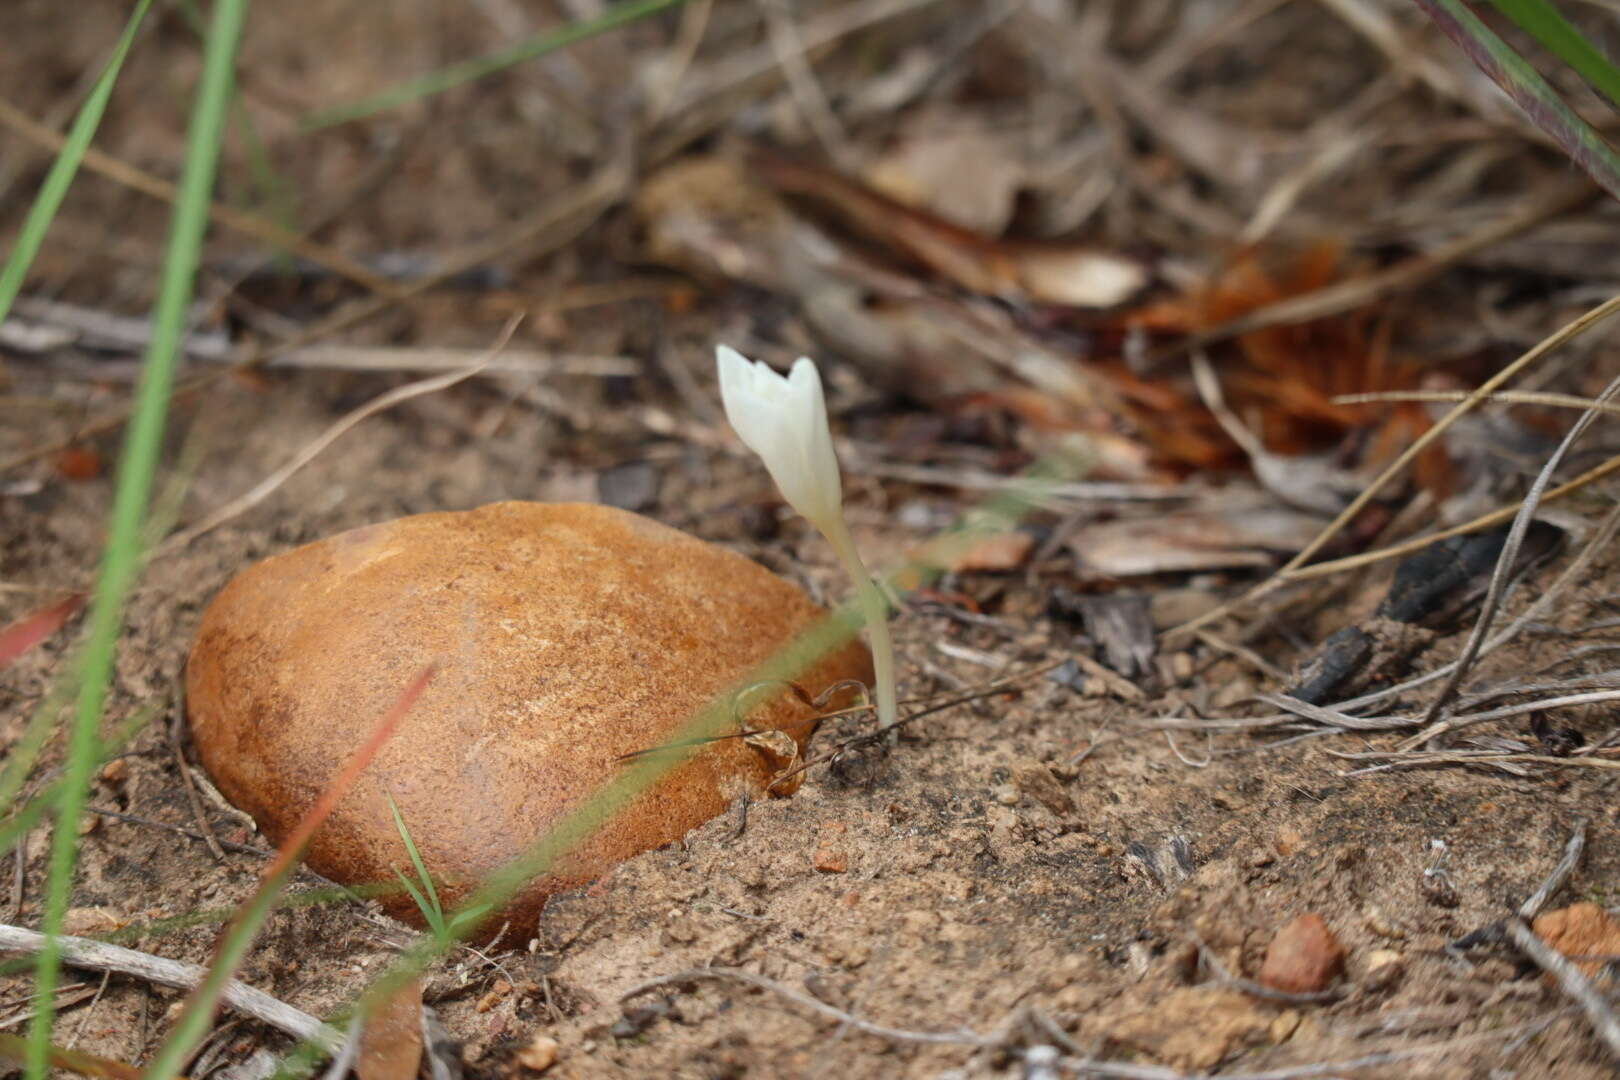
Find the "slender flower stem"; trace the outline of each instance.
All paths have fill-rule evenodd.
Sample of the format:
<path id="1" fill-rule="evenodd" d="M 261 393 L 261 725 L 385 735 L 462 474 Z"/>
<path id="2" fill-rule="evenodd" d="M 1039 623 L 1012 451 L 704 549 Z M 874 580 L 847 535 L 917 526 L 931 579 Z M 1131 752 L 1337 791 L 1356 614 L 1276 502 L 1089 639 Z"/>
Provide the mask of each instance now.
<path id="1" fill-rule="evenodd" d="M 855 582 L 865 624 L 868 628 L 876 682 L 875 689 L 879 726 L 885 729 L 898 719 L 896 666 L 893 642 L 888 623 L 889 615 L 888 603 L 881 588 L 870 576 L 842 516 L 834 513 L 831 520 L 823 524 L 822 530 L 847 572 Z"/>

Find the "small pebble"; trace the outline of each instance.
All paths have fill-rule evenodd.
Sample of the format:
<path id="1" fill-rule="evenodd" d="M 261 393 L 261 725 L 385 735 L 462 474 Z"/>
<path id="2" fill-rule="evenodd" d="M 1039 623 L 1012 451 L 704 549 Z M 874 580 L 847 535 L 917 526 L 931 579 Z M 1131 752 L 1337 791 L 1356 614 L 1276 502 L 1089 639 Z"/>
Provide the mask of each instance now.
<path id="1" fill-rule="evenodd" d="M 1369 953 L 1366 959 L 1366 971 L 1363 983 L 1368 989 L 1375 990 L 1386 989 L 1398 980 L 1404 971 L 1404 958 L 1400 952 L 1390 949 L 1379 949 Z"/>
<path id="2" fill-rule="evenodd" d="M 542 1072 L 551 1067 L 558 1060 L 559 1046 L 556 1040 L 548 1035 L 541 1034 L 535 1036 L 516 1056 L 517 1062 L 525 1068 L 537 1072 Z"/>
<path id="3" fill-rule="evenodd" d="M 1367 928 L 1372 932 L 1380 936 L 1393 940 L 1404 940 L 1406 933 L 1388 917 L 1381 908 L 1375 905 L 1368 905 L 1363 911 L 1363 921 Z"/>
<path id="4" fill-rule="evenodd" d="M 1288 993 L 1314 993 L 1325 989 L 1342 969 L 1345 952 L 1322 918 L 1315 914 L 1305 914 L 1281 927 L 1268 947 L 1258 980 L 1262 985 Z"/>
<path id="5" fill-rule="evenodd" d="M 848 869 L 848 857 L 842 850 L 828 846 L 818 849 L 814 857 L 813 865 L 815 870 L 822 873 L 845 873 Z"/>

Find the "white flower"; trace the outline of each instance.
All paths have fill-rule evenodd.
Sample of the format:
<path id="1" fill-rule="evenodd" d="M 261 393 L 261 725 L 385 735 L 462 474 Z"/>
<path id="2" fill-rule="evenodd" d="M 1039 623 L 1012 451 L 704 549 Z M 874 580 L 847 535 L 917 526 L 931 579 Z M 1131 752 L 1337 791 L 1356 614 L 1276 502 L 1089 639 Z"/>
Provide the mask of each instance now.
<path id="1" fill-rule="evenodd" d="M 716 347 L 722 398 L 727 417 L 743 442 L 762 459 L 786 501 L 824 533 L 836 531 L 828 525 L 841 515 L 841 477 L 832 444 L 823 389 L 816 364 L 807 357 L 798 358 L 786 378 L 762 363 L 751 362 L 729 346 Z"/>
<path id="2" fill-rule="evenodd" d="M 732 348 L 720 344 L 716 350 L 722 398 L 727 417 L 740 438 L 763 461 L 785 500 L 823 533 L 854 580 L 870 635 L 876 679 L 875 694 L 880 725 L 886 727 L 897 721 L 897 694 L 893 646 L 887 623 L 887 601 L 866 570 L 842 514 L 841 478 L 832 443 L 824 394 L 817 366 L 808 357 L 799 357 L 785 378 L 762 363 L 751 362 Z"/>

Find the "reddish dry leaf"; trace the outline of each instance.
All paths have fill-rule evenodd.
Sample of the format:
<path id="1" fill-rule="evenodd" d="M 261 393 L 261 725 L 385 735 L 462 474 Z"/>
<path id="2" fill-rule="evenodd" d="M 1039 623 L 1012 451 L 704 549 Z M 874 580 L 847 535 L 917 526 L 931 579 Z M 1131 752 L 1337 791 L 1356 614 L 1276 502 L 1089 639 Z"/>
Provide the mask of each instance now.
<path id="1" fill-rule="evenodd" d="M 0 630 L 0 669 L 4 669 L 18 658 L 56 633 L 82 606 L 85 599 L 84 594 L 76 593 L 52 605 L 38 610 Z"/>
<path id="2" fill-rule="evenodd" d="M 131 1064 L 79 1051 L 52 1046 L 47 1051 L 48 1059 L 53 1066 L 86 1076 L 116 1080 L 138 1080 L 143 1074 L 143 1070 Z M 9 1059 L 20 1063 L 26 1059 L 26 1040 L 19 1036 L 0 1034 L 0 1058 Z M 176 1080 L 186 1080 L 181 1076 Z"/>
<path id="3" fill-rule="evenodd" d="M 417 1075 L 422 1055 L 422 984 L 420 978 L 412 978 L 385 997 L 368 1015 L 354 1069 L 360 1080 L 411 1080 Z"/>
<path id="4" fill-rule="evenodd" d="M 59 454 L 56 460 L 56 471 L 65 479 L 76 481 L 85 481 L 95 479 L 101 476 L 104 470 L 104 460 L 98 452 L 84 448 L 70 447 Z"/>
<path id="5" fill-rule="evenodd" d="M 1337 395 L 1414 388 L 1422 374 L 1418 364 L 1392 357 L 1389 344 L 1392 322 L 1370 310 L 1300 323 L 1267 327 L 1242 334 L 1216 357 L 1227 402 L 1273 455 L 1292 457 L 1333 447 L 1354 431 L 1366 434 L 1364 461 L 1375 463 L 1397 455 L 1429 422 L 1421 406 L 1339 405 L 1331 400 Z M 1163 334 L 1189 334 L 1210 329 L 1287 299 L 1327 287 L 1346 277 L 1343 253 L 1338 244 L 1322 241 L 1289 260 L 1277 260 L 1267 252 L 1248 250 L 1236 256 L 1215 280 L 1197 292 L 1139 307 L 1120 320 L 1121 326 Z M 1163 456 L 1201 469 L 1217 462 L 1209 440 L 1231 452 L 1225 434 L 1213 427 L 1190 391 L 1178 405 L 1157 404 L 1137 418 L 1149 443 Z M 1450 465 L 1441 447 L 1431 448 L 1416 479 L 1427 490 L 1443 495 L 1450 482 Z"/>

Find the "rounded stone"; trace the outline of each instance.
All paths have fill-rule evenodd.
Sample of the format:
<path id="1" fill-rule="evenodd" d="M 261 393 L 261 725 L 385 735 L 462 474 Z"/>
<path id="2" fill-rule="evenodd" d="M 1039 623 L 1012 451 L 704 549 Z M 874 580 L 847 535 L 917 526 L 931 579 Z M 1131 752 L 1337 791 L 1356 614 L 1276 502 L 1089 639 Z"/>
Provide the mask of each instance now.
<path id="1" fill-rule="evenodd" d="M 674 841 L 721 812 L 742 792 L 760 793 L 803 748 L 817 713 L 783 683 L 758 680 L 785 675 L 812 698 L 845 679 L 872 682 L 871 657 L 857 639 L 815 651 L 787 646 L 826 615 L 801 590 L 742 556 L 631 513 L 595 505 L 506 502 L 470 511 L 425 514 L 349 531 L 259 563 L 235 577 L 205 611 L 187 669 L 187 709 L 199 757 L 223 795 L 254 818 L 271 843 L 288 835 L 421 670 L 435 664 L 435 675 L 382 750 L 308 844 L 310 867 L 342 884 L 391 883 L 412 865 L 387 800 L 392 795 L 448 910 L 566 820 L 605 784 L 669 756 L 688 719 L 705 714 L 707 742 L 610 815 L 482 923 L 480 938 L 511 922 L 508 940 L 524 941 L 549 895 L 590 882 L 623 859 Z M 381 898 L 390 913 L 422 926 L 415 902 L 399 891 Z M 748 731 L 776 729 L 790 734 L 744 738 L 732 704 L 744 686 Z"/>

